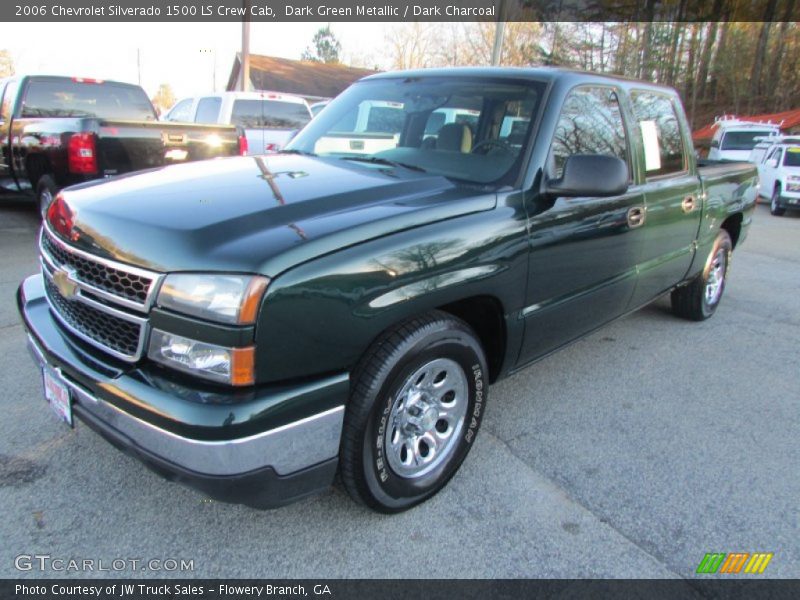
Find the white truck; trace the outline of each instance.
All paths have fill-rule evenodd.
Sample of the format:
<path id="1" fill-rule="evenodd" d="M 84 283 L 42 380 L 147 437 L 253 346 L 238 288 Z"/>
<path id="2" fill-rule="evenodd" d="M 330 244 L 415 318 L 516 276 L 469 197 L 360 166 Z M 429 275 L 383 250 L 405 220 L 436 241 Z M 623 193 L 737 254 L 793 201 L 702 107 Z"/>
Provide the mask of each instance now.
<path id="1" fill-rule="evenodd" d="M 300 129 L 311 120 L 312 116 L 307 103 L 302 97 L 270 91 L 256 92 L 224 92 L 200 96 L 184 98 L 176 103 L 162 119 L 166 121 L 237 125 L 244 129 L 248 152 L 252 154 L 274 153 L 280 151 Z"/>
<path id="2" fill-rule="evenodd" d="M 757 144 L 760 138 L 771 136 L 776 136 L 780 134 L 780 125 L 771 123 L 761 123 L 743 120 L 730 116 L 723 116 L 716 119 L 716 130 L 711 141 L 708 159 L 718 161 L 748 161 L 751 152 Z"/>
<path id="3" fill-rule="evenodd" d="M 759 196 L 769 199 L 771 215 L 783 216 L 787 209 L 800 210 L 800 136 L 774 136 L 761 141 L 752 151 L 749 158 L 757 166 L 759 178 L 759 185 L 758 192 Z"/>

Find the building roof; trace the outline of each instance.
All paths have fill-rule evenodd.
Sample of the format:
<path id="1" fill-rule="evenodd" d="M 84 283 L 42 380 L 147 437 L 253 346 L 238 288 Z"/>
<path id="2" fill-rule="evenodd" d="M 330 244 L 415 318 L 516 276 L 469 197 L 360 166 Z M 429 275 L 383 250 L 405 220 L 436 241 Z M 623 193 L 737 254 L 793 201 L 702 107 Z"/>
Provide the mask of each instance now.
<path id="1" fill-rule="evenodd" d="M 331 98 L 339 94 L 356 80 L 378 72 L 371 70 L 351 67 L 339 64 L 331 64 L 309 61 L 302 61 L 250 54 L 250 81 L 254 90 L 268 90 L 308 97 Z M 235 90 L 241 67 L 241 57 L 237 52 L 226 89 L 230 91 Z"/>
<path id="2" fill-rule="evenodd" d="M 756 123 L 779 125 L 782 131 L 788 131 L 800 126 L 800 109 L 797 109 L 783 112 L 750 116 L 742 116 L 737 118 L 741 121 L 746 121 Z M 707 141 L 712 138 L 719 124 L 715 122 L 704 127 L 692 133 L 693 141 Z"/>

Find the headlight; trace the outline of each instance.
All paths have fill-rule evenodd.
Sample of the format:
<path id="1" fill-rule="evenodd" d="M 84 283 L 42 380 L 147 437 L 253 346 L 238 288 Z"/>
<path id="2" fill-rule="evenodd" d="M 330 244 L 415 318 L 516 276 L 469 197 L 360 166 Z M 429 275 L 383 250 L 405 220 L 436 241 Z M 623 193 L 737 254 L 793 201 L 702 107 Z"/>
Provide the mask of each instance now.
<path id="1" fill-rule="evenodd" d="M 218 322 L 244 325 L 255 323 L 259 304 L 269 280 L 262 276 L 239 275 L 186 274 L 180 273 L 167 276 L 158 295 L 157 304 L 162 307 L 186 314 Z"/>
<path id="2" fill-rule="evenodd" d="M 795 192 L 800 191 L 800 177 L 794 176 L 788 176 L 787 179 L 787 183 L 786 187 L 787 191 Z"/>
<path id="3" fill-rule="evenodd" d="M 149 358 L 166 366 L 214 381 L 237 386 L 253 385 L 254 381 L 254 347 L 230 348 L 202 342 L 153 328 L 151 333 L 148 354 Z"/>

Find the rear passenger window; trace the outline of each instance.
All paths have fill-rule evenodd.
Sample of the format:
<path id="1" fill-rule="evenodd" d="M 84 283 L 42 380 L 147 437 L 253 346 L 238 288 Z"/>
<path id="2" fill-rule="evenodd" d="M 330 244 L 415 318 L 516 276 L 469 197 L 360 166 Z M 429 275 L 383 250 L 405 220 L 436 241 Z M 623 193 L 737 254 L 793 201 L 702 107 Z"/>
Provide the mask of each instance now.
<path id="1" fill-rule="evenodd" d="M 631 96 L 635 114 L 641 131 L 644 148 L 646 174 L 648 178 L 683 172 L 686 168 L 682 135 L 676 111 L 670 97 L 659 94 L 647 92 L 634 92 Z"/>
<path id="2" fill-rule="evenodd" d="M 557 178 L 561 176 L 567 157 L 579 154 L 607 155 L 617 157 L 628 163 L 628 145 L 617 94 L 613 89 L 606 87 L 582 87 L 571 91 L 563 106 L 555 132 L 550 154 L 549 175 Z"/>
<path id="3" fill-rule="evenodd" d="M 221 104 L 221 97 L 207 97 L 199 100 L 195 118 L 196 123 L 212 124 L 217 122 Z"/>

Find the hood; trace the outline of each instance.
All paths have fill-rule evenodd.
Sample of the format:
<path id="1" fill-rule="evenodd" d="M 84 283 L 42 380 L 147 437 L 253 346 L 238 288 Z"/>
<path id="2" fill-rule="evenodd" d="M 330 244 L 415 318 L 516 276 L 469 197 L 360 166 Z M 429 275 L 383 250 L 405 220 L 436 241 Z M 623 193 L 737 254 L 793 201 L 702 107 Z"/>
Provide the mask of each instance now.
<path id="1" fill-rule="evenodd" d="M 338 159 L 284 154 L 278 155 L 226 158 L 172 166 L 65 189 L 62 199 L 72 216 L 71 244 L 94 254 L 158 271 L 235 271 L 261 273 L 273 276 L 291 266 L 338 249 L 397 231 L 495 207 L 496 195 L 461 187 L 440 176 Z"/>

